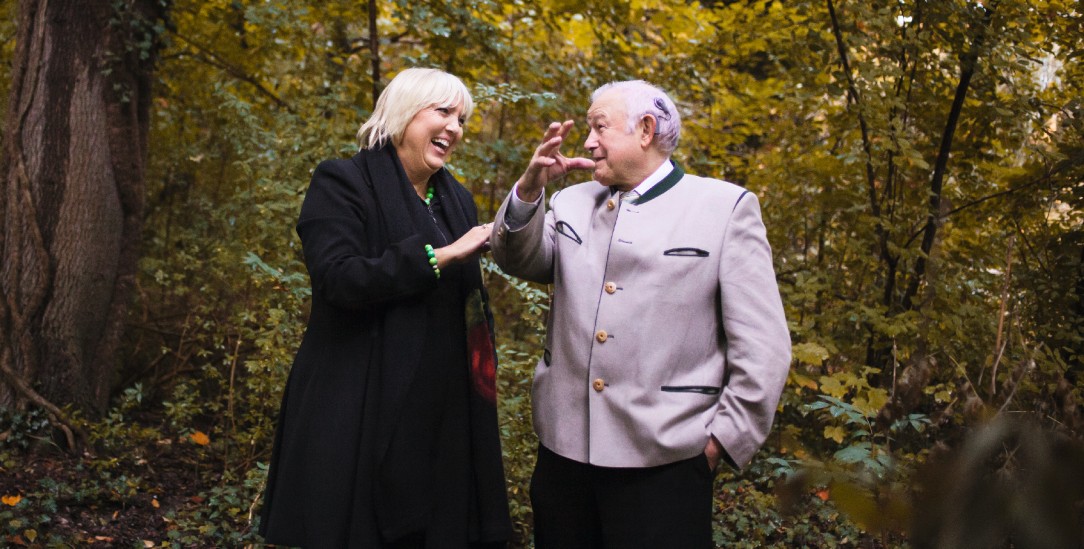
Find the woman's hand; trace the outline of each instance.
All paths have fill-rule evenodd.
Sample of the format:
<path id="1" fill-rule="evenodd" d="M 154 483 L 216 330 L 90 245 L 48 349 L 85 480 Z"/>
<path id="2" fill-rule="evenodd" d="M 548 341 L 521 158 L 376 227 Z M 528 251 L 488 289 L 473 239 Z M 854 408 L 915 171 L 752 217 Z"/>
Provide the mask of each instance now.
<path id="1" fill-rule="evenodd" d="M 567 158 L 560 153 L 560 147 L 574 123 L 571 119 L 562 123 L 554 122 L 549 125 L 543 137 L 543 142 L 537 147 L 527 168 L 517 183 L 517 194 L 520 199 L 526 202 L 533 202 L 538 199 L 545 185 L 563 177 L 573 170 L 589 170 L 594 168 L 594 161 L 587 158 Z"/>
<path id="2" fill-rule="evenodd" d="M 490 234 L 491 224 L 483 224 L 472 228 L 460 238 L 448 246 L 434 249 L 434 254 L 437 260 L 437 268 L 443 268 L 448 265 L 464 262 L 488 250 L 489 246 L 488 241 Z"/>

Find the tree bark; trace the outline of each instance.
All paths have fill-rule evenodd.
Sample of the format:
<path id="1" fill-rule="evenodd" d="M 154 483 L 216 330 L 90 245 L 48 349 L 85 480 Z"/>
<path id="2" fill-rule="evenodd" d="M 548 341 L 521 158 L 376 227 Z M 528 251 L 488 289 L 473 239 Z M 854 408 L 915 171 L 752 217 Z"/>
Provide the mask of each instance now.
<path id="1" fill-rule="evenodd" d="M 4 374 L 0 387 L 0 408 L 22 408 L 35 401 L 30 392 L 61 407 L 69 405 L 94 415 L 106 409 L 121 334 L 136 271 L 143 212 L 145 167 L 152 72 L 168 0 L 81 1 L 77 0 L 20 0 L 16 49 L 0 165 L 4 185 L 0 200 L 0 260 L 0 365 Z"/>

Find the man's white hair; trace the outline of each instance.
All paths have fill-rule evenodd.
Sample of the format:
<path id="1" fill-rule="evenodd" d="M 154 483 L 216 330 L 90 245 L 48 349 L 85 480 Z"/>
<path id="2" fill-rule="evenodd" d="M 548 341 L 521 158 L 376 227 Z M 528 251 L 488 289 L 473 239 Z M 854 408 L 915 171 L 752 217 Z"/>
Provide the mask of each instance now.
<path id="1" fill-rule="evenodd" d="M 594 91 L 590 98 L 592 103 L 604 93 L 613 90 L 618 91 L 625 100 L 627 116 L 627 131 L 631 133 L 635 130 L 636 126 L 645 115 L 651 115 L 656 121 L 656 140 L 658 148 L 669 156 L 676 148 L 681 133 L 681 119 L 675 104 L 666 92 L 653 85 L 642 80 L 605 83 Z"/>

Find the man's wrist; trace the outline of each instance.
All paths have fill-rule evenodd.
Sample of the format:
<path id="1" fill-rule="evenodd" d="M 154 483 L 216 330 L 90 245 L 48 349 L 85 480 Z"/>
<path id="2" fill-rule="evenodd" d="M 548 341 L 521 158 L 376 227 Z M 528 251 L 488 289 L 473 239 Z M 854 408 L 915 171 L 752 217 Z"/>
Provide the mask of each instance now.
<path id="1" fill-rule="evenodd" d="M 520 182 L 516 182 L 515 189 L 516 197 L 520 200 L 527 203 L 536 203 L 542 194 L 542 188 L 528 189 Z"/>

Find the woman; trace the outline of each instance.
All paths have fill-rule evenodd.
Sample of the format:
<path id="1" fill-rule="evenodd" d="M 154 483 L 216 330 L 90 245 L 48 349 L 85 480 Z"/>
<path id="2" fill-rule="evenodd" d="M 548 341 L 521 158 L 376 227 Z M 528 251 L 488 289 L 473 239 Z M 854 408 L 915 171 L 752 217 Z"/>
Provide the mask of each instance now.
<path id="1" fill-rule="evenodd" d="M 497 427 L 491 321 L 477 257 L 487 246 L 488 227 L 478 225 L 472 196 L 443 166 L 463 136 L 463 123 L 474 108 L 469 92 L 457 77 L 434 69 L 408 69 L 396 76 L 379 98 L 371 118 L 357 132 L 361 149 L 353 158 L 321 162 L 314 173 L 297 225 L 312 286 L 311 316 L 284 393 L 259 530 L 268 543 L 305 547 L 424 548 L 502 547 L 511 532 Z"/>

